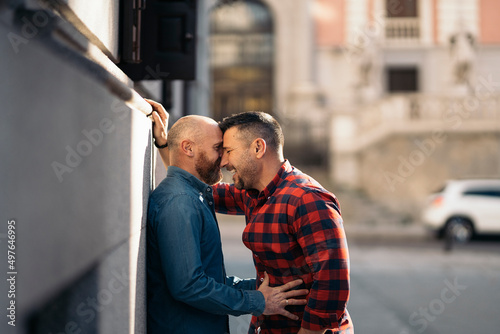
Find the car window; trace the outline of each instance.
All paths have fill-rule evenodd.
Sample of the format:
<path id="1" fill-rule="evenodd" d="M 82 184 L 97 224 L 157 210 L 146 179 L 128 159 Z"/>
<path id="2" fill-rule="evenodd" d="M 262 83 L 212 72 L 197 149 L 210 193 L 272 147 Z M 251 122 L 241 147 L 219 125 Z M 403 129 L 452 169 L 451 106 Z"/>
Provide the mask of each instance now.
<path id="1" fill-rule="evenodd" d="M 489 189 L 481 188 L 477 188 L 475 189 L 470 189 L 463 192 L 464 197 L 465 196 L 480 196 L 495 197 L 499 197 L 500 199 L 500 189 L 488 188 Z"/>

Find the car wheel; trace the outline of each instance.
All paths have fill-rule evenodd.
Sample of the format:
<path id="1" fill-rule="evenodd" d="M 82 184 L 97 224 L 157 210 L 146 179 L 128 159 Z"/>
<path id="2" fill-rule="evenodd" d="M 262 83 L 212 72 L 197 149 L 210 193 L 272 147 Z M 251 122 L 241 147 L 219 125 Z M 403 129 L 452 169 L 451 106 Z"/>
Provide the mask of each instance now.
<path id="1" fill-rule="evenodd" d="M 450 239 L 454 241 L 464 243 L 469 241 L 472 237 L 474 233 L 472 223 L 468 219 L 461 217 L 452 217 L 447 223 L 444 232 L 445 237 Z"/>

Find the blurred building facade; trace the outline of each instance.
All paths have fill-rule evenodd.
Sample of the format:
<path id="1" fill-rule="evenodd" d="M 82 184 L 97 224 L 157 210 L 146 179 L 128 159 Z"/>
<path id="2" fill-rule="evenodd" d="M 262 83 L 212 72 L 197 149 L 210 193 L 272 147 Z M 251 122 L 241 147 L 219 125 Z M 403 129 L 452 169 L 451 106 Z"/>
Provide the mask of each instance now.
<path id="1" fill-rule="evenodd" d="M 211 109 L 216 121 L 234 113 L 251 110 L 261 110 L 272 113 L 283 126 L 286 140 L 285 153 L 292 163 L 306 165 L 327 165 L 327 136 L 328 112 L 325 111 L 316 79 L 315 56 L 315 24 L 312 12 L 314 1 L 308 0 L 238 0 L 228 1 L 212 10 L 210 20 L 210 83 Z"/>
<path id="2" fill-rule="evenodd" d="M 500 2 L 492 0 L 240 0 L 228 1 L 211 12 L 210 25 L 211 76 L 210 80 L 211 110 L 216 119 L 245 110 L 265 110 L 275 115 L 284 127 L 286 156 L 298 166 L 313 165 L 328 168 L 331 179 L 340 186 L 363 190 L 372 197 L 399 208 L 412 209 L 414 201 L 437 189 L 448 177 L 500 177 L 500 118 L 499 114 L 500 72 L 496 64 L 500 56 L 500 34 L 494 23 L 500 16 Z"/>
<path id="3" fill-rule="evenodd" d="M 500 177 L 500 70 L 497 65 L 500 55 L 500 30 L 495 28 L 500 17 L 500 2 L 492 0 L 316 0 L 313 11 L 316 25 L 316 80 L 325 100 L 325 110 L 332 116 L 329 131 L 330 175 L 335 182 L 346 187 L 361 189 L 374 198 L 400 209 L 411 212 L 415 210 L 419 199 L 436 190 L 449 178 L 482 177 Z"/>

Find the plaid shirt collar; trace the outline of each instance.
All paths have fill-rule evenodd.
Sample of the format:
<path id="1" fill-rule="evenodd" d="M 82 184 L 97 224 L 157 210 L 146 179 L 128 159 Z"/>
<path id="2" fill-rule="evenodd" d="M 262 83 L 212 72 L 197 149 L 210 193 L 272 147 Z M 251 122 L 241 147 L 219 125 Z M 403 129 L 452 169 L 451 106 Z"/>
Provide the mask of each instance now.
<path id="1" fill-rule="evenodd" d="M 258 191 L 254 190 L 249 191 L 248 193 L 252 198 L 257 200 L 258 202 L 265 201 L 272 196 L 275 191 L 279 186 L 286 178 L 288 174 L 292 172 L 293 168 L 287 159 L 286 159 L 275 176 L 267 186 L 259 193 Z"/>

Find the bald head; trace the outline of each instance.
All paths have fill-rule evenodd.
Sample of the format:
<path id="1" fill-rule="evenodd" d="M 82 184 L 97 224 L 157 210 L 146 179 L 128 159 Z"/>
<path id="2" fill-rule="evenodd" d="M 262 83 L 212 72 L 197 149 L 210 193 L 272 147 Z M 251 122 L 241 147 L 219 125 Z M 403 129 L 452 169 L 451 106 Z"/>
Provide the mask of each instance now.
<path id="1" fill-rule="evenodd" d="M 203 142 L 207 135 L 213 134 L 213 128 L 219 126 L 216 122 L 210 118 L 196 115 L 190 115 L 181 118 L 175 123 L 169 131 L 167 140 L 169 149 L 173 152 L 179 150 L 181 142 L 184 140 L 188 140 L 197 143 Z"/>
<path id="2" fill-rule="evenodd" d="M 221 180 L 222 175 L 220 169 L 220 164 L 222 148 L 222 132 L 216 122 L 210 118 L 196 115 L 190 115 L 179 119 L 172 127 L 168 134 L 168 139 L 169 157 L 170 165 L 178 167 L 187 171 L 199 179 L 208 184 L 213 184 Z"/>
<path id="3" fill-rule="evenodd" d="M 207 117 L 191 115 L 179 119 L 172 127 L 168 134 L 168 144 L 170 165 L 178 167 L 190 173 L 202 181 L 210 185 L 214 184 L 220 181 L 222 177 L 220 167 L 222 148 L 222 132 L 217 122 Z"/>

